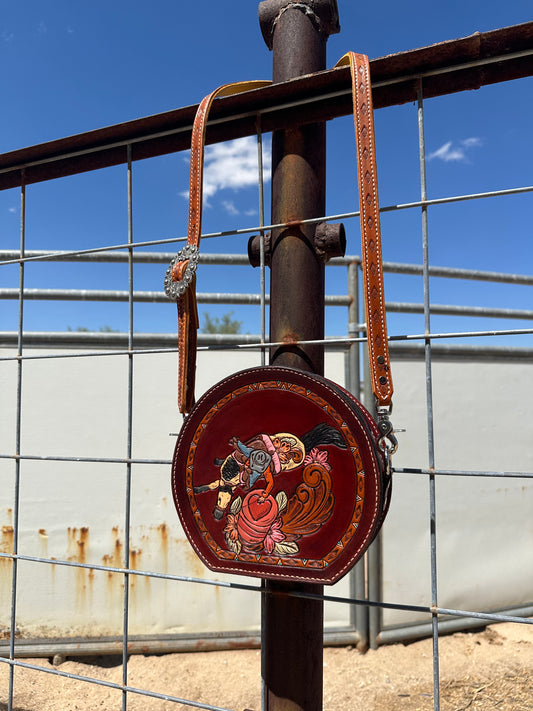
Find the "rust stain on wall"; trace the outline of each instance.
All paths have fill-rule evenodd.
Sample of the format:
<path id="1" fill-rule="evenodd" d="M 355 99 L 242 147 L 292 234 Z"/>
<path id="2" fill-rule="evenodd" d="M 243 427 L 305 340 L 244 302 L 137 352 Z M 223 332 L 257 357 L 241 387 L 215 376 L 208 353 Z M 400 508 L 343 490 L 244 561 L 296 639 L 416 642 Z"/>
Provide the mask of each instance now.
<path id="1" fill-rule="evenodd" d="M 42 557 L 48 557 L 48 535 L 45 529 L 41 528 L 38 532 L 39 534 L 39 538 L 41 546 L 41 553 Z"/>
<path id="2" fill-rule="evenodd" d="M 129 552 L 129 565 L 130 569 L 134 570 L 138 570 L 140 568 L 140 564 L 142 553 L 142 549 L 135 549 L 131 548 Z M 135 607 L 138 601 L 136 591 L 137 591 L 137 587 L 140 581 L 139 576 L 135 575 L 129 575 L 129 581 L 132 605 Z"/>
<path id="3" fill-rule="evenodd" d="M 111 530 L 111 553 L 102 555 L 102 562 L 106 567 L 115 568 L 120 568 L 124 567 L 123 544 L 119 534 L 119 526 L 114 526 Z M 123 589 L 123 576 L 112 571 L 106 573 L 107 579 L 106 584 L 107 592 L 107 596 L 112 599 L 115 595 L 120 594 Z"/>
<path id="4" fill-rule="evenodd" d="M 112 528 L 112 553 L 103 555 L 102 561 L 105 566 L 116 568 L 122 568 L 124 564 L 123 555 L 123 544 L 120 538 L 118 525 Z M 113 577 L 114 573 L 111 571 L 107 572 L 108 577 Z"/>
<path id="5" fill-rule="evenodd" d="M 163 558 L 163 564 L 164 572 L 167 573 L 168 571 L 168 557 L 169 537 L 169 533 L 167 524 L 163 521 L 157 528 L 160 537 L 161 545 L 161 551 Z"/>
<path id="6" fill-rule="evenodd" d="M 89 539 L 89 527 L 80 527 L 79 529 L 75 527 L 68 527 L 67 531 L 68 543 L 68 560 L 81 563 L 86 563 Z"/>
<path id="7" fill-rule="evenodd" d="M 0 589 L 2 592 L 2 597 L 4 597 L 4 592 L 9 590 L 12 580 L 12 559 L 2 557 L 0 560 Z M 14 536 L 14 529 L 12 525 L 2 525 L 0 532 L 0 552 L 8 554 L 13 554 Z"/>
<path id="8" fill-rule="evenodd" d="M 142 555 L 142 550 L 138 549 L 130 549 L 129 556 L 130 558 L 129 567 L 134 570 L 139 570 L 139 562 Z"/>
<path id="9" fill-rule="evenodd" d="M 123 555 L 123 550 L 124 546 L 121 540 L 117 538 L 114 545 L 114 552 L 112 558 L 113 562 L 112 565 L 116 567 L 123 567 L 124 562 Z"/>
<path id="10" fill-rule="evenodd" d="M 188 541 L 176 539 L 176 541 L 182 550 L 186 568 L 191 571 L 192 576 L 195 577 L 201 578 L 205 576 L 206 570 L 201 561 Z"/>
<path id="11" fill-rule="evenodd" d="M 68 547 L 67 550 L 67 560 L 83 564 L 87 563 L 89 551 L 89 529 L 86 525 L 79 528 L 75 527 L 68 527 L 67 532 Z M 83 568 L 76 568 L 76 601 L 78 606 L 85 606 L 87 602 L 87 593 L 89 592 L 92 599 L 94 576 L 94 571 Z"/>
<path id="12" fill-rule="evenodd" d="M 4 525 L 1 527 L 0 548 L 1 553 L 13 553 L 14 541 L 14 529 L 12 525 Z M 1 560 L 5 561 L 8 559 L 3 559 Z"/>

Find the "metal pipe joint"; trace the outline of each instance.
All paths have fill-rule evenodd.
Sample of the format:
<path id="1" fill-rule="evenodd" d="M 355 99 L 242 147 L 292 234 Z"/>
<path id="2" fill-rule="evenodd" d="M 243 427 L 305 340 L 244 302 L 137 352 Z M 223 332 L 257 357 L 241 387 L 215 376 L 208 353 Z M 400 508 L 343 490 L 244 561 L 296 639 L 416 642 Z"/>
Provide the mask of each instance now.
<path id="1" fill-rule="evenodd" d="M 345 229 L 343 223 L 333 223 L 321 222 L 316 225 L 314 237 L 314 246 L 315 252 L 319 259 L 326 263 L 331 259 L 337 257 L 344 257 L 346 248 L 346 238 Z M 252 267 L 256 267 L 260 266 L 261 235 L 255 235 L 250 238 L 248 244 L 248 255 L 249 261 Z M 271 266 L 271 253 L 272 247 L 271 232 L 269 231 L 264 234 L 264 257 L 266 266 Z"/>
<path id="2" fill-rule="evenodd" d="M 262 34 L 265 42 L 271 51 L 273 47 L 273 39 L 276 26 L 283 13 L 291 9 L 299 10 L 309 17 L 319 32 L 327 37 L 340 31 L 339 17 L 337 4 L 337 0 L 265 0 L 259 4 L 259 20 Z"/>

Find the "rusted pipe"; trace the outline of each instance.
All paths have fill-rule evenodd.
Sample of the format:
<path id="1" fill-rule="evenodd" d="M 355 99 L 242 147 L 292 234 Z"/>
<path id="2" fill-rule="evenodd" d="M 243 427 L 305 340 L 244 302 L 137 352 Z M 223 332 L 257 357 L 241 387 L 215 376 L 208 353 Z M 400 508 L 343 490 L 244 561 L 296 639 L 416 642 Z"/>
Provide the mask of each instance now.
<path id="1" fill-rule="evenodd" d="M 325 214 L 325 123 L 318 123 L 274 132 L 272 146 L 272 224 L 291 223 L 287 228 L 273 230 L 271 238 L 271 271 L 270 341 L 290 343 L 301 340 L 323 339 L 324 330 L 324 265 L 315 252 L 315 225 L 301 225 L 302 219 L 318 217 Z M 287 0 L 266 0 L 258 6 L 262 32 L 273 52 L 273 83 L 277 83 L 326 69 L 326 39 L 332 31 L 338 31 L 338 14 L 336 2 L 332 0 L 309 0 L 305 2 L 291 2 Z M 271 352 L 271 363 L 295 367 L 323 374 L 323 350 L 321 346 L 296 347 L 289 345 Z"/>
<path id="2" fill-rule="evenodd" d="M 315 224 L 302 224 L 302 220 L 325 215 L 325 123 L 314 123 L 275 131 L 272 141 L 272 224 L 286 224 L 284 228 L 271 230 L 271 251 L 270 340 L 286 344 L 272 349 L 270 355 L 271 364 L 295 367 L 315 373 L 323 373 L 323 345 L 298 345 L 301 340 L 324 339 L 324 261 L 315 251 Z M 262 656 L 263 708 L 267 711 L 320 711 L 322 706 L 323 638 L 323 602 L 318 599 L 289 597 L 285 593 L 296 589 L 319 595 L 322 591 L 322 585 L 265 581 L 262 602 Z M 336 0 L 310 0 L 295 2 L 288 0 L 266 0 L 258 6 L 262 33 L 273 52 L 273 84 L 326 69 L 326 44 L 328 35 L 339 30 Z"/>
<path id="3" fill-rule="evenodd" d="M 533 22 L 480 33 L 371 60 L 371 72 L 374 84 L 373 101 L 375 109 L 417 100 L 417 80 L 423 77 L 425 98 L 471 90 L 490 84 L 530 76 L 533 72 L 532 34 Z M 131 144 L 134 161 L 190 148 L 192 123 L 197 109 L 196 105 L 178 109 L 0 154 L 0 190 L 21 185 L 21 169 L 25 168 L 25 185 L 125 163 L 127 159 L 126 145 Z M 211 123 L 207 136 L 207 144 L 257 133 L 257 113 L 262 115 L 261 125 L 264 133 L 298 123 L 331 119 L 351 113 L 350 74 L 348 66 L 301 76 L 283 83 L 216 100 L 211 113 Z"/>
<path id="4" fill-rule="evenodd" d="M 370 64 L 374 87 L 372 92 L 375 109 L 417 100 L 417 80 L 423 77 L 425 98 L 475 89 L 485 85 L 530 76 L 533 72 L 532 34 L 533 21 L 519 25 L 483 32 L 433 45 L 373 59 Z M 25 167 L 25 185 L 38 182 L 126 163 L 126 145 L 131 144 L 133 162 L 190 148 L 192 123 L 198 106 L 186 106 L 181 108 L 12 151 L 0 155 L 0 191 L 21 185 L 21 170 Z M 207 136 L 207 144 L 244 136 L 254 136 L 257 131 L 257 114 L 262 113 L 261 126 L 265 133 L 287 125 L 331 119 L 352 113 L 350 71 L 347 66 L 310 75 L 301 76 L 283 83 L 216 100 L 211 113 L 211 124 Z"/>
<path id="5" fill-rule="evenodd" d="M 341 223 L 330 224 L 330 223 L 321 222 L 316 224 L 314 239 L 314 247 L 316 255 L 326 264 L 330 259 L 337 257 L 344 257 L 346 248 L 346 237 L 344 225 Z M 260 266 L 260 244 L 261 236 L 257 235 L 250 238 L 248 244 L 248 258 L 251 266 L 256 267 Z M 271 240 L 271 232 L 269 231 L 263 236 L 264 242 L 265 265 L 270 267 L 272 247 Z"/>

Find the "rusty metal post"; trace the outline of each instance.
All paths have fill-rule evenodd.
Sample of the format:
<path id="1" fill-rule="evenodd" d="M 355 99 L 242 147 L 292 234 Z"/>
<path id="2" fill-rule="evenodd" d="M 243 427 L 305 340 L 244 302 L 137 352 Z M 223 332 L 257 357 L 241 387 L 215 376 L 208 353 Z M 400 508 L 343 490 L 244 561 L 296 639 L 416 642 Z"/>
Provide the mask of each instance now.
<path id="1" fill-rule="evenodd" d="M 299 340 L 324 339 L 324 259 L 319 256 L 315 247 L 315 226 L 299 224 L 304 219 L 325 215 L 325 124 L 321 123 L 274 132 L 272 145 L 272 224 L 292 223 L 285 228 L 274 230 L 271 236 L 270 338 L 272 342 L 285 342 L 284 346 L 271 350 L 270 361 L 272 365 L 282 365 L 322 374 L 324 366 L 323 345 L 296 345 Z M 323 641 L 323 601 L 286 595 L 295 592 L 321 594 L 322 585 L 265 581 L 262 608 L 262 670 L 264 711 L 319 711 L 322 707 Z M 265 0 L 259 4 L 259 16 L 262 33 L 269 48 L 273 50 L 273 81 L 277 83 L 326 68 L 326 43 L 329 35 L 339 30 L 337 0 Z"/>

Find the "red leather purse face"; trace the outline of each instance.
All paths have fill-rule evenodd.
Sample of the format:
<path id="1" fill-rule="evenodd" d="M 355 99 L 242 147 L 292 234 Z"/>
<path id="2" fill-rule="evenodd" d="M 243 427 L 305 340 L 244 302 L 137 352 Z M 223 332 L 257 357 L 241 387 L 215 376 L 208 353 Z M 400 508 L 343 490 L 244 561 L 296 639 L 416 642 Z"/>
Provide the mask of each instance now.
<path id="1" fill-rule="evenodd" d="M 282 367 L 259 367 L 236 373 L 213 387 L 198 401 L 185 421 L 176 444 L 172 470 L 172 488 L 177 511 L 186 534 L 202 561 L 212 570 L 277 579 L 294 579 L 333 584 L 350 569 L 366 549 L 381 525 L 389 494 L 389 477 L 384 474 L 384 458 L 376 443 L 378 432 L 372 418 L 349 393 L 320 376 Z"/>

